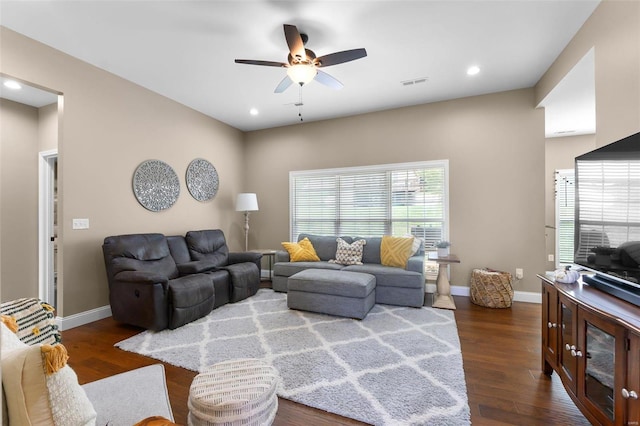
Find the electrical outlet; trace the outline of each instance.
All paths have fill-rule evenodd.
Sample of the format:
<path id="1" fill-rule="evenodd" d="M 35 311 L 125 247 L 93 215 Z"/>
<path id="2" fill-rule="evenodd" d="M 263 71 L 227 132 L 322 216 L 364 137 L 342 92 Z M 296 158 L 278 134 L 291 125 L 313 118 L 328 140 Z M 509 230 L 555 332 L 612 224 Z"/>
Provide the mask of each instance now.
<path id="1" fill-rule="evenodd" d="M 555 259 L 555 258 L 554 254 L 548 254 L 548 260 L 549 262 L 553 262 Z"/>
<path id="2" fill-rule="evenodd" d="M 523 279 L 523 269 L 521 268 L 516 268 L 516 271 L 515 276 L 517 280 Z"/>
<path id="3" fill-rule="evenodd" d="M 73 219 L 72 222 L 72 229 L 89 229 L 89 219 Z"/>

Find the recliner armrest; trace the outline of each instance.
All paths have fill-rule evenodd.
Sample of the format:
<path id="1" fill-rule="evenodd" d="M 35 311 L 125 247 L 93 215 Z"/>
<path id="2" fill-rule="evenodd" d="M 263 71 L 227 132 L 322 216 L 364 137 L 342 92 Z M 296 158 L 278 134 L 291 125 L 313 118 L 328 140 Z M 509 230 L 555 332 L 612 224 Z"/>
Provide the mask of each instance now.
<path id="1" fill-rule="evenodd" d="M 209 261 L 205 260 L 201 260 L 199 261 L 193 261 L 181 264 L 177 264 L 177 266 L 180 276 L 188 275 L 212 271 L 218 268 L 213 265 Z"/>
<path id="2" fill-rule="evenodd" d="M 162 276 L 152 272 L 136 271 L 121 271 L 114 276 L 114 279 L 121 282 L 145 283 L 152 284 L 160 283 L 163 284 L 167 284 L 169 280 L 166 276 Z"/>
<path id="3" fill-rule="evenodd" d="M 255 252 L 229 252 L 229 259 L 228 264 L 234 264 L 247 262 L 251 262 L 255 263 L 261 260 L 263 254 Z"/>

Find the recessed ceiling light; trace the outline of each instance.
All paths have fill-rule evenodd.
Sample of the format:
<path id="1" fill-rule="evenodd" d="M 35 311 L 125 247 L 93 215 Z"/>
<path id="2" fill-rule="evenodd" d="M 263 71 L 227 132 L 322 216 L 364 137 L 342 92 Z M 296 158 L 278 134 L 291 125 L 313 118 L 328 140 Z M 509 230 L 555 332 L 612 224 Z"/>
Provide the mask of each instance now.
<path id="1" fill-rule="evenodd" d="M 250 112 L 251 115 L 255 116 L 259 114 L 259 111 L 255 108 L 251 108 L 249 112 Z"/>
<path id="2" fill-rule="evenodd" d="M 471 75 L 470 76 L 478 74 L 480 72 L 480 68 L 477 66 L 472 66 L 467 69 L 467 75 Z"/>
<path id="3" fill-rule="evenodd" d="M 12 80 L 8 80 L 4 82 L 4 86 L 11 89 L 16 90 L 18 90 L 22 88 L 22 86 L 17 82 Z"/>

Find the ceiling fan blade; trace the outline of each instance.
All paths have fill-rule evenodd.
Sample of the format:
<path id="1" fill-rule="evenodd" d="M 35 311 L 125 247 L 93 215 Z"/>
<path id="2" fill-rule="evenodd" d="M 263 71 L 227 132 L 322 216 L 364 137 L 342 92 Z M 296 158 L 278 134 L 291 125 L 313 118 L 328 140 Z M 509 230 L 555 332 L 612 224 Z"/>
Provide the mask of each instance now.
<path id="1" fill-rule="evenodd" d="M 288 87 L 290 87 L 293 82 L 292 81 L 288 76 L 285 76 L 284 78 L 278 85 L 274 91 L 274 93 L 281 93 L 285 91 Z"/>
<path id="2" fill-rule="evenodd" d="M 292 57 L 301 59 L 301 60 L 306 58 L 306 54 L 303 41 L 298 30 L 296 26 L 292 25 L 284 24 L 284 32 L 286 41 L 290 51 Z"/>
<path id="3" fill-rule="evenodd" d="M 333 53 L 322 56 L 316 59 L 315 63 L 319 66 L 325 67 L 342 63 L 351 61 L 362 58 L 367 56 L 367 51 L 363 48 L 358 48 L 360 49 L 355 49 L 338 52 Z"/>
<path id="4" fill-rule="evenodd" d="M 339 90 L 343 88 L 343 84 L 339 81 L 333 77 L 326 73 L 319 70 L 318 69 L 315 78 L 315 80 L 322 84 L 327 86 L 335 90 Z"/>
<path id="5" fill-rule="evenodd" d="M 242 64 L 258 65 L 263 66 L 281 67 L 285 67 L 288 65 L 287 64 L 280 62 L 271 61 L 255 60 L 235 59 L 235 63 Z"/>

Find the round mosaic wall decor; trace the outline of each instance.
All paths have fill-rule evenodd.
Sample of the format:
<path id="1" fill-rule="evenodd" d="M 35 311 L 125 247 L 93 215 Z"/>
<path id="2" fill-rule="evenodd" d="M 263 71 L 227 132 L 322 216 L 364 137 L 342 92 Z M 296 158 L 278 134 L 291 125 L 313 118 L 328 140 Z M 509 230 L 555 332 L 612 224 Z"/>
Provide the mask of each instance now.
<path id="1" fill-rule="evenodd" d="M 203 159 L 199 158 L 193 160 L 189 165 L 186 172 L 186 185 L 191 195 L 197 200 L 203 202 L 210 200 L 216 195 L 219 185 L 219 178 L 216 169 L 211 163 Z"/>
<path id="2" fill-rule="evenodd" d="M 173 168 L 163 161 L 157 160 L 147 160 L 140 164 L 134 172 L 133 181 L 133 191 L 139 203 L 148 210 L 156 212 L 170 208 L 177 201 L 180 191 L 180 185 L 178 177 Z"/>

